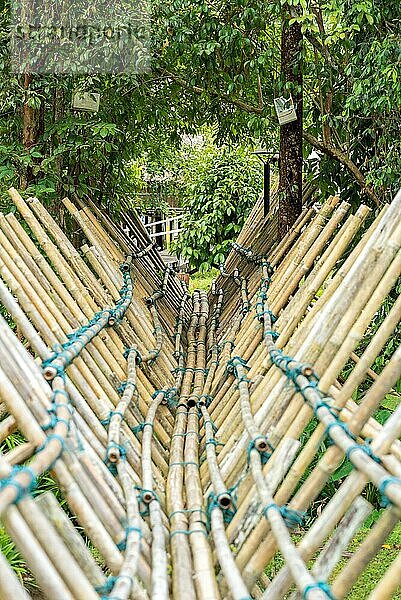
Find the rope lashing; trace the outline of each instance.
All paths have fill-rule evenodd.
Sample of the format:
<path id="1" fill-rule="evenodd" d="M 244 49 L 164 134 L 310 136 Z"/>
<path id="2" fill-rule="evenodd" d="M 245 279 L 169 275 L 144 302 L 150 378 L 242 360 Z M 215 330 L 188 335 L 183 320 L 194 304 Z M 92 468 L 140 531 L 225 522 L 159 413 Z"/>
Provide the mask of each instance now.
<path id="1" fill-rule="evenodd" d="M 302 596 L 304 600 L 308 600 L 308 596 L 309 592 L 315 589 L 318 589 L 324 592 L 329 600 L 336 600 L 335 596 L 333 594 L 329 585 L 328 583 L 323 581 L 320 581 L 313 583 L 306 586 L 303 591 L 303 595 Z"/>
<path id="2" fill-rule="evenodd" d="M 217 495 L 213 492 L 210 493 L 207 500 L 208 527 L 210 530 L 211 515 L 212 511 L 216 508 L 222 511 L 224 522 L 229 523 L 231 522 L 236 512 L 236 503 L 231 495 L 227 489 L 228 494 L 231 498 L 230 506 L 224 508 L 220 505 L 219 500 L 220 495 Z"/>
<path id="3" fill-rule="evenodd" d="M 124 392 L 127 386 L 127 381 L 122 381 L 124 382 L 121 382 L 117 389 L 118 394 L 122 395 Z"/>
<path id="4" fill-rule="evenodd" d="M 269 315 L 272 324 L 276 322 L 278 318 L 270 309 L 264 309 L 264 302 L 257 302 L 255 305 L 256 313 L 255 318 L 257 318 L 260 322 L 264 322 L 264 317 L 265 315 Z"/>
<path id="5" fill-rule="evenodd" d="M 221 442 L 220 442 L 214 438 L 210 438 L 206 440 L 205 445 L 205 446 L 210 445 L 212 445 L 216 447 L 221 446 L 223 447 L 225 444 Z"/>
<path id="6" fill-rule="evenodd" d="M 271 336 L 274 342 L 275 341 L 280 337 L 280 335 L 277 331 L 273 330 L 265 330 L 263 335 L 265 338 L 269 336 Z"/>
<path id="7" fill-rule="evenodd" d="M 54 428 L 59 421 L 59 420 L 55 414 L 52 414 L 48 416 L 50 416 L 50 420 L 48 423 L 41 425 L 41 427 L 43 431 L 47 431 Z M 64 419 L 63 421 L 67 424 L 67 423 Z"/>
<path id="8" fill-rule="evenodd" d="M 290 356 L 284 354 L 283 350 L 276 348 L 270 349 L 270 357 L 273 363 L 285 374 L 288 379 L 292 381 L 297 391 L 302 394 L 308 387 L 312 387 L 316 388 L 318 385 L 319 379 L 317 375 L 310 365 L 301 362 Z M 304 375 L 308 380 L 308 384 L 302 388 L 297 381 L 298 375 Z"/>
<path id="9" fill-rule="evenodd" d="M 333 405 L 331 403 L 333 399 L 330 397 L 321 397 L 315 404 L 313 408 L 313 413 L 314 411 L 315 416 L 318 416 L 318 412 L 320 408 L 324 408 L 329 411 L 332 416 L 337 419 L 339 414 L 339 409 L 338 409 Z"/>
<path id="10" fill-rule="evenodd" d="M 125 528 L 125 537 L 123 540 L 116 544 L 117 548 L 120 550 L 125 550 L 126 548 L 127 541 L 128 535 L 131 531 L 135 531 L 139 534 L 139 538 L 141 539 L 143 534 L 141 528 L 132 526 L 130 526 Z"/>
<path id="11" fill-rule="evenodd" d="M 0 480 L 0 490 L 4 489 L 7 487 L 13 487 L 16 491 L 16 496 L 13 501 L 13 504 L 18 504 L 26 495 L 30 493 L 36 488 L 37 484 L 37 477 L 35 472 L 28 466 L 23 466 L 15 465 L 12 469 L 10 474 L 5 478 Z M 22 473 L 28 474 L 30 478 L 29 484 L 25 486 L 14 477 L 18 474 L 24 474 Z"/>
<path id="12" fill-rule="evenodd" d="M 138 504 L 144 504 L 145 508 L 139 511 L 141 516 L 145 516 L 149 515 L 149 504 L 153 501 L 157 501 L 160 505 L 160 500 L 156 492 L 152 490 L 140 487 L 135 485 L 134 488 L 139 492 L 138 497 Z"/>
<path id="13" fill-rule="evenodd" d="M 368 440 L 367 438 L 363 444 L 355 444 L 351 446 L 347 449 L 346 454 L 347 458 L 350 459 L 351 454 L 356 450 L 361 450 L 367 454 L 372 459 L 379 464 L 382 462 L 381 458 L 374 453 L 372 449 Z"/>
<path id="14" fill-rule="evenodd" d="M 56 441 L 60 444 L 60 450 L 58 455 L 57 458 L 59 457 L 64 449 L 65 444 L 65 440 L 62 436 L 53 433 L 49 436 L 46 439 L 36 450 L 36 454 L 42 451 L 47 447 L 50 442 L 55 440 Z"/>
<path id="15" fill-rule="evenodd" d="M 150 244 L 140 251 L 132 254 L 132 259 L 135 260 L 143 257 L 149 253 L 151 249 L 157 245 L 155 241 L 152 241 Z"/>
<path id="16" fill-rule="evenodd" d="M 122 574 L 115 576 L 109 576 L 104 584 L 99 586 L 95 586 L 95 590 L 101 595 L 101 600 L 119 600 L 118 598 L 110 597 L 109 595 L 113 589 L 116 583 L 121 579 L 128 579 L 131 583 L 131 587 L 133 584 L 133 580 L 131 576 Z"/>
<path id="17" fill-rule="evenodd" d="M 206 531 L 201 529 L 194 529 L 196 530 L 191 529 L 189 530 L 175 530 L 171 532 L 170 533 L 169 535 L 170 539 L 176 535 L 179 534 L 190 535 L 194 533 L 200 533 L 206 536 L 207 537 L 208 535 Z"/>
<path id="18" fill-rule="evenodd" d="M 189 435 L 195 435 L 199 438 L 200 438 L 200 434 L 196 431 L 187 431 L 189 432 L 181 433 L 176 433 L 171 436 L 171 440 L 172 439 L 176 437 L 186 437 Z"/>
<path id="19" fill-rule="evenodd" d="M 260 254 L 256 253 L 250 248 L 245 247 L 241 245 L 236 242 L 231 243 L 232 250 L 236 252 L 248 261 L 257 265 L 263 264 L 266 259 L 265 255 Z"/>
<path id="20" fill-rule="evenodd" d="M 269 442 L 266 436 L 260 435 L 251 440 L 248 445 L 247 452 L 247 462 L 249 466 L 250 461 L 250 457 L 252 450 L 256 450 L 259 453 L 262 464 L 266 464 L 269 459 L 272 455 L 275 449 Z M 263 440 L 267 445 L 269 449 L 265 450 L 258 448 L 257 443 L 258 440 Z"/>
<path id="21" fill-rule="evenodd" d="M 63 377 L 65 370 L 82 351 L 91 340 L 95 337 L 106 327 L 120 322 L 131 302 L 133 295 L 133 285 L 130 270 L 130 259 L 126 262 L 119 266 L 123 276 L 123 285 L 120 291 L 120 298 L 114 306 L 110 308 L 106 308 L 94 314 L 92 318 L 84 325 L 67 335 L 68 342 L 54 346 L 52 355 L 47 359 L 42 362 L 43 374 L 47 380 L 51 380 L 57 375 Z"/>
<path id="22" fill-rule="evenodd" d="M 352 440 L 356 441 L 356 437 L 350 430 L 347 424 L 342 421 L 338 419 L 337 420 L 332 422 L 328 424 L 325 430 L 325 435 L 328 435 L 332 440 L 331 431 L 334 427 L 338 427 L 342 429 Z M 362 449 L 363 451 L 363 448 L 359 448 Z"/>
<path id="23" fill-rule="evenodd" d="M 144 430 L 147 425 L 153 429 L 153 423 L 147 422 L 143 422 L 138 425 L 133 427 L 131 427 L 132 432 L 136 435 Z"/>
<path id="24" fill-rule="evenodd" d="M 118 576 L 109 576 L 104 584 L 96 586 L 95 589 L 100 595 L 108 594 L 111 592 L 114 586 L 118 579 Z"/>
<path id="25" fill-rule="evenodd" d="M 138 349 L 136 348 L 126 348 L 123 353 L 124 358 L 126 358 L 127 359 L 129 354 L 131 353 L 135 353 L 135 361 L 138 366 L 140 365 L 142 361 L 142 357 Z"/>
<path id="26" fill-rule="evenodd" d="M 381 507 L 385 508 L 390 505 L 392 505 L 392 501 L 386 494 L 386 488 L 390 485 L 396 485 L 401 486 L 401 479 L 393 476 L 391 476 L 383 479 L 379 485 L 378 489 L 381 495 Z"/>
<path id="27" fill-rule="evenodd" d="M 176 510 L 169 514 L 168 516 L 169 522 L 175 514 L 191 514 L 197 512 L 199 512 L 201 516 L 203 514 L 207 520 L 207 512 L 202 508 L 193 508 L 191 509 L 182 509 Z M 200 522 L 204 523 L 205 522 L 200 520 Z"/>
<path id="28" fill-rule="evenodd" d="M 177 393 L 178 391 L 176 387 L 173 387 L 168 390 L 167 389 L 167 394 L 165 394 L 165 398 L 167 402 L 168 407 L 172 410 L 176 408 L 178 403 L 178 398 Z"/>
<path id="29" fill-rule="evenodd" d="M 285 505 L 279 506 L 274 502 L 267 505 L 262 512 L 266 519 L 269 510 L 274 510 L 279 511 L 286 525 L 290 530 L 294 529 L 298 526 L 304 524 L 306 516 L 305 512 L 292 509 Z"/>
<path id="30" fill-rule="evenodd" d="M 217 495 L 214 492 L 210 492 L 207 499 L 207 505 L 208 525 L 210 530 L 211 515 L 212 511 L 216 508 L 218 508 L 222 511 L 223 515 L 224 522 L 229 523 L 231 522 L 237 511 L 237 503 L 236 505 L 237 497 L 237 490 L 242 479 L 241 477 L 238 482 L 233 486 L 227 489 L 226 492 Z M 222 497 L 227 498 L 228 495 L 230 498 L 230 503 L 228 507 L 221 506 L 220 499 Z"/>
<path id="31" fill-rule="evenodd" d="M 206 407 L 208 409 L 213 400 L 213 398 L 211 395 L 207 394 L 201 394 L 199 397 L 198 401 L 198 405 L 200 405 L 204 404 Z M 203 404 L 202 401 L 203 397 L 205 400 L 205 402 Z"/>
<path id="32" fill-rule="evenodd" d="M 100 423 L 106 427 L 110 424 L 110 421 L 113 415 L 119 415 L 123 420 L 124 418 L 124 414 L 119 411 L 110 411 L 108 417 L 105 417 L 107 418 L 101 420 Z"/>
<path id="33" fill-rule="evenodd" d="M 212 427 L 213 432 L 217 434 L 218 428 L 209 415 L 209 418 L 204 421 L 205 425 L 206 423 L 210 423 Z"/>
<path id="34" fill-rule="evenodd" d="M 233 373 L 238 380 L 237 365 L 242 364 L 245 369 L 249 370 L 250 368 L 249 366 L 244 359 L 238 356 L 234 356 L 227 361 L 227 365 L 226 368 L 228 373 Z"/>

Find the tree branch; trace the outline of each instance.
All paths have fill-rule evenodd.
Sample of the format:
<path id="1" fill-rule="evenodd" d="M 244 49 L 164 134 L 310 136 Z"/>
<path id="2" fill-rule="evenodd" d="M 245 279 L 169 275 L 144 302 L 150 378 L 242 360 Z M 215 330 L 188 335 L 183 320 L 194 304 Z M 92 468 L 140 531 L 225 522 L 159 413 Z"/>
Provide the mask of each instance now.
<path id="1" fill-rule="evenodd" d="M 347 154 L 335 147 L 319 140 L 310 133 L 304 130 L 303 135 L 304 139 L 307 141 L 316 149 L 335 159 L 347 169 L 352 175 L 361 188 L 362 192 L 366 194 L 379 208 L 383 204 L 373 189 L 366 182 L 365 178 L 362 173 L 352 160 L 351 160 Z"/>
<path id="2" fill-rule="evenodd" d="M 261 95 L 261 91 L 258 87 L 258 106 L 254 106 L 237 98 L 232 97 L 229 95 L 212 90 L 188 84 L 184 79 L 172 73 L 168 72 L 167 75 L 177 83 L 178 83 L 183 87 L 199 95 L 202 94 L 206 94 L 222 100 L 231 104 L 249 113 L 257 114 L 261 114 L 264 109 L 263 99 Z"/>

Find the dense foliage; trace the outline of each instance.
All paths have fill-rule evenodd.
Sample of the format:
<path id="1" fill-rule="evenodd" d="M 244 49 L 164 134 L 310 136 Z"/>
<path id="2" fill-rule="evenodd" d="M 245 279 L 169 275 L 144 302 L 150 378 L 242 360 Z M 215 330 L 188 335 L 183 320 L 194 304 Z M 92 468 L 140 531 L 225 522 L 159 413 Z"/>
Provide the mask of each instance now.
<path id="1" fill-rule="evenodd" d="M 202 271 L 222 262 L 230 244 L 237 236 L 252 206 L 255 202 L 262 185 L 262 169 L 256 158 L 243 149 L 232 149 L 226 146 L 220 147 L 209 145 L 192 151 L 186 158 L 182 166 L 181 206 L 186 210 L 182 225 L 184 229 L 175 246 L 176 251 L 194 267 Z"/>
<path id="2" fill-rule="evenodd" d="M 183 134 L 197 132 L 204 123 L 216 125 L 217 139 L 223 143 L 263 139 L 269 149 L 278 149 L 278 124 L 272 108 L 274 96 L 294 90 L 284 88 L 280 75 L 280 16 L 282 5 L 293 11 L 293 18 L 302 24 L 304 44 L 299 63 L 304 75 L 305 156 L 314 148 L 321 152 L 320 185 L 325 194 L 341 188 L 344 197 L 359 202 L 362 198 L 373 203 L 388 199 L 399 185 L 400 145 L 398 130 L 401 102 L 400 32 L 401 6 L 397 0 L 295 0 L 264 3 L 259 0 L 219 0 L 212 2 L 181 0 L 165 3 L 152 0 L 152 71 L 143 74 L 97 75 L 36 75 L 27 85 L 23 75 L 10 73 L 7 49 L 9 6 L 5 3 L 1 14 L 0 89 L 0 179 L 3 192 L 10 184 L 22 184 L 45 199 L 52 200 L 65 194 L 90 195 L 96 200 L 114 201 L 131 190 L 126 165 L 149 148 L 152 152 L 178 143 Z M 101 93 L 100 112 L 95 115 L 79 113 L 70 109 L 72 92 L 78 88 Z M 35 141 L 23 146 L 23 108 L 29 106 L 36 112 L 39 124 Z"/>

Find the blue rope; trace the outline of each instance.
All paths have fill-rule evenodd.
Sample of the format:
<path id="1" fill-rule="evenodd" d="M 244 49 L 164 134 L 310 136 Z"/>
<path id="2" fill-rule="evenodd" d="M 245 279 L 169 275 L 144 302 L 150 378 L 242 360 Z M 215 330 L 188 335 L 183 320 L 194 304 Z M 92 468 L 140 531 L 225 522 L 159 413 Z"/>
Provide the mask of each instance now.
<path id="1" fill-rule="evenodd" d="M 252 450 L 256 450 L 259 453 L 262 464 L 266 464 L 271 456 L 275 449 L 267 440 L 266 436 L 260 435 L 249 442 L 247 452 L 247 462 L 249 466 L 250 461 L 250 457 Z M 271 450 L 260 451 L 256 448 L 255 443 L 258 439 L 262 439 L 266 441 L 270 449 Z"/>
<path id="2" fill-rule="evenodd" d="M 305 512 L 290 508 L 284 505 L 280 507 L 274 502 L 267 505 L 262 511 L 263 515 L 267 518 L 267 514 L 269 510 L 276 510 L 281 513 L 281 515 L 286 525 L 289 529 L 293 529 L 300 525 L 304 523 L 306 516 Z"/>
<path id="3" fill-rule="evenodd" d="M 110 461 L 109 458 L 109 454 L 111 449 L 116 447 L 119 451 L 120 456 L 120 460 L 125 460 L 126 456 L 126 450 L 123 446 L 118 444 L 114 442 L 110 442 L 107 447 L 106 450 L 106 456 L 104 462 L 112 474 L 115 475 L 117 474 L 117 468 L 116 463 Z"/>
<path id="4" fill-rule="evenodd" d="M 201 514 L 204 514 L 206 518 L 207 516 L 207 515 L 206 511 L 202 508 L 195 508 L 191 509 L 184 509 L 176 510 L 169 514 L 168 517 L 169 521 L 176 514 L 182 514 L 198 512 Z M 199 521 L 202 522 L 203 524 L 203 521 Z"/>
<path id="5" fill-rule="evenodd" d="M 219 446 L 224 446 L 225 444 L 221 442 L 220 442 L 214 438 L 210 438 L 206 440 L 205 445 L 212 445 L 216 447 L 216 448 Z"/>
<path id="6" fill-rule="evenodd" d="M 128 535 L 131 531 L 135 531 L 139 534 L 140 540 L 142 537 L 142 531 L 139 527 L 130 526 L 125 529 L 125 538 L 120 542 L 116 544 L 117 548 L 120 550 L 125 550 L 126 548 L 127 541 Z"/>
<path id="7" fill-rule="evenodd" d="M 149 504 L 151 503 L 145 503 L 143 500 L 143 495 L 146 493 L 150 493 L 153 497 L 151 501 L 155 500 L 156 501 L 160 504 L 160 500 L 157 494 L 152 490 L 146 489 L 139 486 L 134 486 L 134 490 L 135 488 L 138 492 L 139 490 L 138 499 L 138 503 L 142 502 L 145 506 L 145 508 L 139 512 L 141 516 L 145 516 L 149 515 Z"/>
<path id="8" fill-rule="evenodd" d="M 309 592 L 315 589 L 319 589 L 325 593 L 327 597 L 331 600 L 336 600 L 336 599 L 332 592 L 330 587 L 327 583 L 327 582 L 322 581 L 318 581 L 318 582 L 313 583 L 306 586 L 303 591 L 303 599 L 306 600 Z"/>
<path id="9" fill-rule="evenodd" d="M 136 435 L 140 432 L 142 432 L 146 426 L 150 426 L 153 430 L 153 424 L 149 422 L 143 422 L 138 425 L 134 427 L 131 428 L 132 432 Z"/>
<path id="10" fill-rule="evenodd" d="M 50 417 L 50 422 L 41 426 L 41 427 L 43 431 L 46 431 L 50 429 L 54 429 L 59 420 L 55 414 L 51 414 Z"/>
<path id="11" fill-rule="evenodd" d="M 349 429 L 348 425 L 342 421 L 338 419 L 337 420 L 328 424 L 325 430 L 325 435 L 329 435 L 331 438 L 331 436 L 330 432 L 332 428 L 336 426 L 341 428 L 349 437 L 355 441 L 356 441 L 356 437 Z"/>
<path id="12" fill-rule="evenodd" d="M 274 341 L 277 340 L 280 336 L 280 335 L 277 331 L 271 330 L 268 330 L 264 331 L 264 336 L 265 338 L 269 336 L 270 335 Z"/>
<path id="13" fill-rule="evenodd" d="M 108 325 L 112 316 L 118 324 L 124 315 L 132 299 L 133 288 L 132 281 L 129 269 L 123 272 L 123 285 L 120 291 L 120 298 L 113 308 L 107 308 L 95 313 L 91 319 L 86 324 L 71 332 L 67 336 L 67 342 L 60 344 L 56 344 L 53 348 L 53 354 L 47 359 L 42 362 L 42 368 L 50 366 L 55 369 L 57 375 L 64 378 L 64 371 L 71 363 L 82 351 L 85 346 Z M 59 358 L 62 358 L 64 363 L 62 367 L 53 362 Z M 67 354 L 66 350 L 71 350 L 71 355 Z"/>
<path id="14" fill-rule="evenodd" d="M 121 382 L 117 389 L 117 393 L 121 395 L 122 394 L 123 394 L 127 386 L 127 381 L 122 381 L 124 382 Z"/>
<path id="15" fill-rule="evenodd" d="M 346 455 L 349 460 L 351 455 L 355 450 L 360 450 L 364 452 L 371 458 L 376 462 L 379 464 L 382 462 L 381 458 L 376 455 L 373 451 L 368 441 L 367 440 L 362 444 L 355 444 L 351 446 L 347 449 L 346 454 Z"/>
<path id="16" fill-rule="evenodd" d="M 123 353 L 123 357 L 127 359 L 129 355 L 131 352 L 136 354 L 135 359 L 136 364 L 139 365 L 140 365 L 142 361 L 142 357 L 138 349 L 136 348 L 128 348 L 130 347 L 126 348 L 125 349 Z"/>
<path id="17" fill-rule="evenodd" d="M 11 474 L 4 479 L 0 480 L 0 490 L 9 487 L 13 487 L 16 491 L 16 496 L 12 503 L 17 504 L 29 493 L 35 489 L 37 485 L 37 477 L 33 469 L 28 466 L 22 466 L 17 465 L 12 468 Z M 19 473 L 27 473 L 30 477 L 30 481 L 28 485 L 24 487 L 21 483 L 16 480 L 15 477 Z"/>
<path id="18" fill-rule="evenodd" d="M 117 415 L 121 416 L 122 419 L 124 419 L 124 415 L 122 412 L 118 411 L 110 411 L 108 417 L 104 419 L 101 420 L 100 423 L 105 426 L 108 426 L 113 415 Z"/>
<path id="19" fill-rule="evenodd" d="M 195 530 L 176 530 L 170 533 L 169 535 L 170 539 L 176 535 L 179 534 L 190 535 L 194 533 L 201 533 L 207 537 L 208 535 L 206 531 L 205 530 L 197 529 Z"/>
<path id="20" fill-rule="evenodd" d="M 249 370 L 250 368 L 244 359 L 238 356 L 233 357 L 227 361 L 227 370 L 229 373 L 233 373 L 236 377 L 238 377 L 237 370 L 237 364 L 241 364 L 244 368 Z"/>
<path id="21" fill-rule="evenodd" d="M 95 590 L 101 595 L 102 593 L 101 600 L 121 600 L 120 598 L 114 597 L 109 596 L 110 593 L 119 579 L 124 579 L 122 578 L 128 579 L 131 583 L 131 587 L 133 584 L 133 580 L 131 576 L 122 574 L 117 576 L 109 576 L 105 583 L 100 586 L 95 586 Z"/>
<path id="22" fill-rule="evenodd" d="M 216 508 L 219 508 L 223 515 L 224 522 L 229 523 L 231 522 L 237 510 L 236 501 L 236 488 L 238 487 L 238 483 L 237 485 L 231 488 L 227 489 L 226 493 L 230 494 L 231 500 L 231 506 L 224 508 L 221 507 L 218 500 L 219 500 L 220 495 L 217 495 L 211 491 L 207 499 L 207 506 L 208 526 L 210 531 L 211 512 Z"/>
<path id="23" fill-rule="evenodd" d="M 393 484 L 401 485 L 401 479 L 398 478 L 393 476 L 389 476 L 389 477 L 384 478 L 380 484 L 379 484 L 378 488 L 381 495 L 381 505 L 384 509 L 385 508 L 391 504 L 392 504 L 392 502 L 388 497 L 386 494 L 386 489 L 388 485 Z"/>
<path id="24" fill-rule="evenodd" d="M 103 585 L 96 586 L 95 589 L 99 594 L 107 594 L 111 592 L 114 586 L 118 579 L 118 577 L 116 576 L 110 576 Z"/>

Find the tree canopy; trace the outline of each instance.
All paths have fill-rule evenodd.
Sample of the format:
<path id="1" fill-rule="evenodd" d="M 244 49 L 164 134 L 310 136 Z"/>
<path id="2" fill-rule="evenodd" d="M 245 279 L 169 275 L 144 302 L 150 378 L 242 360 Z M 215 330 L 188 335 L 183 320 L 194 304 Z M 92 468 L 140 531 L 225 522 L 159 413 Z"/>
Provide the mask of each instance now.
<path id="1" fill-rule="evenodd" d="M 273 99 L 280 94 L 297 93 L 293 83 L 283 80 L 280 65 L 280 34 L 284 8 L 291 25 L 299 23 L 303 38 L 299 59 L 294 68 L 302 69 L 304 105 L 304 157 L 314 148 L 321 154 L 319 184 L 324 195 L 340 188 L 344 197 L 358 203 L 362 197 L 378 204 L 388 199 L 399 185 L 400 159 L 400 139 L 398 133 L 401 103 L 401 6 L 394 0 L 278 0 L 267 3 L 256 0 L 177 0 L 166 2 L 151 0 L 151 70 L 142 74 L 103 74 L 81 75 L 15 74 L 10 71 L 7 43 L 1 49 L 0 134 L 0 179 L 4 188 L 21 180 L 28 192 L 55 198 L 63 194 L 90 195 L 96 200 L 117 198 L 129 189 L 127 163 L 147 150 L 157 153 L 159 148 L 180 143 L 181 135 L 195 133 L 205 124 L 215 126 L 217 139 L 226 144 L 263 141 L 269 149 L 278 150 L 279 127 L 273 108 Z M 71 95 L 77 88 L 101 93 L 100 112 L 95 115 L 79 113 L 71 109 Z M 8 42 L 9 6 L 7 2 L 2 9 L 2 42 Z M 29 112 L 33 125 L 29 135 L 24 135 L 24 120 Z"/>

